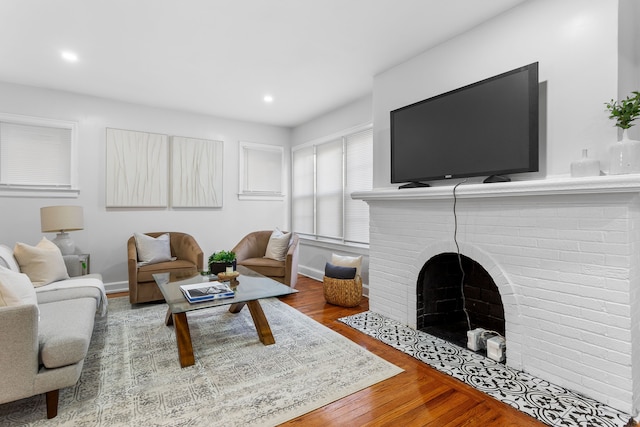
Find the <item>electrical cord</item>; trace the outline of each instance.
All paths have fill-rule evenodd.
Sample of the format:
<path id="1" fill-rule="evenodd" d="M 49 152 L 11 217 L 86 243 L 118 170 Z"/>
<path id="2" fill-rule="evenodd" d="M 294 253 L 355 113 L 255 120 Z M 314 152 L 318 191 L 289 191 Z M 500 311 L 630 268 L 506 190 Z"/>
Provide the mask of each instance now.
<path id="1" fill-rule="evenodd" d="M 459 266 L 462 274 L 460 284 L 460 289 L 462 297 L 463 309 L 466 319 L 468 328 L 466 329 L 471 331 L 471 324 L 468 312 L 466 308 L 466 300 L 464 292 L 464 288 L 465 272 L 462 263 L 461 255 L 459 246 L 457 238 L 458 226 L 457 213 L 456 209 L 457 205 L 457 198 L 456 193 L 457 187 L 468 181 L 465 179 L 454 186 L 453 191 L 454 205 L 453 203 L 454 225 L 454 242 L 456 247 Z"/>

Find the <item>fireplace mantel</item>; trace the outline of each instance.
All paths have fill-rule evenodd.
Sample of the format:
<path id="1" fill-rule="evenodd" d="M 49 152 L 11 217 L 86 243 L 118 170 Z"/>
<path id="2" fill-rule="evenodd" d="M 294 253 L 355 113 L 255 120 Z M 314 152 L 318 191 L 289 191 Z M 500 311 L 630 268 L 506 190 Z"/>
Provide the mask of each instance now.
<path id="1" fill-rule="evenodd" d="M 640 174 L 631 174 L 629 175 L 603 176 L 583 178 L 556 178 L 541 180 L 519 181 L 485 184 L 481 183 L 463 184 L 456 189 L 456 197 L 463 198 L 503 197 L 512 196 L 530 196 L 580 194 L 640 193 Z M 426 200 L 448 199 L 453 197 L 453 185 L 449 186 L 441 186 L 401 189 L 394 188 L 352 193 L 352 198 L 365 201 Z"/>

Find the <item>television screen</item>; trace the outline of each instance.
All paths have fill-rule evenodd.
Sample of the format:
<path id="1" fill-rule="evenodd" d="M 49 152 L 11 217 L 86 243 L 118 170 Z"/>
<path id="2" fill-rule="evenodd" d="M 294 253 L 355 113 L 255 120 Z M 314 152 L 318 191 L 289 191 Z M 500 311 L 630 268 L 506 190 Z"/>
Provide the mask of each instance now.
<path id="1" fill-rule="evenodd" d="M 407 186 L 413 186 L 422 181 L 478 176 L 498 176 L 495 180 L 509 180 L 500 176 L 513 173 L 533 172 L 538 170 L 538 63 L 534 63 L 437 96 L 391 111 L 391 183 L 414 183 Z M 495 181 L 491 177 L 487 182 Z"/>

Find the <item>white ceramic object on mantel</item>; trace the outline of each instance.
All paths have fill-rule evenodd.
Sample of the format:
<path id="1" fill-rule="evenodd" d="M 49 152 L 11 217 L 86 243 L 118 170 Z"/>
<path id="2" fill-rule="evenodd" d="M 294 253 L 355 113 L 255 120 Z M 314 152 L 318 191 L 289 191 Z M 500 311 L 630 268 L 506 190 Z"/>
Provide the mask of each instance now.
<path id="1" fill-rule="evenodd" d="M 628 139 L 628 129 L 623 129 L 622 140 L 613 144 L 610 148 L 610 169 L 609 174 L 614 175 L 634 173 L 640 173 L 640 141 Z"/>
<path id="2" fill-rule="evenodd" d="M 588 149 L 582 149 L 582 158 L 571 163 L 571 177 L 581 177 L 600 176 L 600 163 L 598 160 L 588 158 Z"/>

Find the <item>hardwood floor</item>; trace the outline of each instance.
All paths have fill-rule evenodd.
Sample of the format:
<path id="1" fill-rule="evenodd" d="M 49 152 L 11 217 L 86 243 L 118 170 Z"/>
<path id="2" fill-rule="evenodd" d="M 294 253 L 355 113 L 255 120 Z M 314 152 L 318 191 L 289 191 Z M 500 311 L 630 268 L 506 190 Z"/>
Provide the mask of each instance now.
<path id="1" fill-rule="evenodd" d="M 508 426 L 529 427 L 546 425 L 514 409 L 455 379 L 441 373 L 408 355 L 396 350 L 337 321 L 338 318 L 368 310 L 368 301 L 365 297 L 358 307 L 350 308 L 338 307 L 325 302 L 321 282 L 301 276 L 296 287 L 300 292 L 280 299 L 286 303 L 319 322 L 357 343 L 373 353 L 404 369 L 403 373 L 283 424 L 287 426 L 445 426 L 501 427 Z"/>
<path id="2" fill-rule="evenodd" d="M 284 426 L 351 426 L 419 426 L 456 427 L 460 426 L 479 427 L 540 427 L 546 425 L 514 409 L 453 378 L 441 373 L 408 355 L 396 350 L 337 321 L 338 318 L 368 310 L 368 301 L 365 297 L 358 307 L 346 308 L 329 304 L 324 301 L 322 283 L 300 275 L 297 286 L 298 293 L 281 298 L 281 300 L 317 321 L 357 343 L 373 353 L 402 368 L 404 372 L 393 377 L 281 425 Z M 127 292 L 108 295 L 112 297 L 126 296 Z"/>

